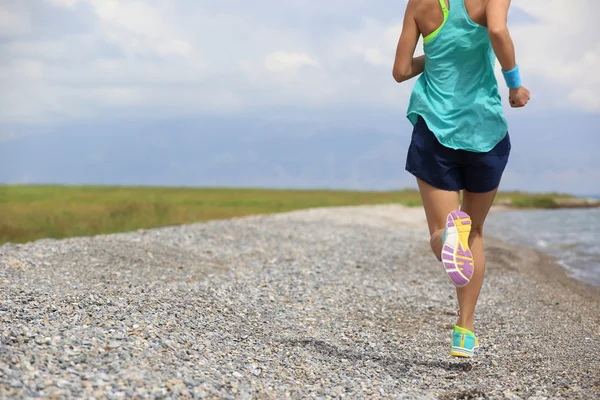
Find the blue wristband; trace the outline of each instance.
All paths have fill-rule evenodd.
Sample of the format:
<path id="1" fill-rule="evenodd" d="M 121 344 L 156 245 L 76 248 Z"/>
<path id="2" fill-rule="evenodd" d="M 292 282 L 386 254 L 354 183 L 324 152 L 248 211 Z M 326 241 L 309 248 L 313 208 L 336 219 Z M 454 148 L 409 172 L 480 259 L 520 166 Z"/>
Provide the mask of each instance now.
<path id="1" fill-rule="evenodd" d="M 518 63 L 515 68 L 509 71 L 506 71 L 502 70 L 502 73 L 504 77 L 505 81 L 507 85 L 510 89 L 514 89 L 519 88 L 522 84 L 519 68 Z"/>

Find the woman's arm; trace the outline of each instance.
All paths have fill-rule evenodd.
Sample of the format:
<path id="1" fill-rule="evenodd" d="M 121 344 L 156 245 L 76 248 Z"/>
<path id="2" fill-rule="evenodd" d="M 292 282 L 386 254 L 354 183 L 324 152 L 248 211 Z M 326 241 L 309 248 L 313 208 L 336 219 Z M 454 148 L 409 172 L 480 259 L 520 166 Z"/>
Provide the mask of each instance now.
<path id="1" fill-rule="evenodd" d="M 514 44 L 510 35 L 507 24 L 507 18 L 511 0 L 489 0 L 486 13 L 488 29 L 491 44 L 502 68 L 503 75 L 510 90 L 509 99 L 511 107 L 522 107 L 526 105 L 530 98 L 530 93 L 526 88 L 521 85 L 521 78 L 515 54 Z"/>
<path id="2" fill-rule="evenodd" d="M 514 45 L 507 26 L 507 19 L 508 11 L 512 0 L 489 0 L 486 13 L 488 29 L 490 40 L 495 53 L 501 66 L 504 71 L 510 71 L 516 67 L 516 61 Z"/>
<path id="3" fill-rule="evenodd" d="M 392 74 L 395 80 L 399 83 L 410 79 L 420 74 L 424 71 L 425 60 L 424 56 L 414 57 L 414 53 L 421 33 L 420 32 L 415 20 L 415 12 L 418 0 L 409 0 L 407 6 L 405 13 L 402 32 L 397 46 L 395 60 Z"/>

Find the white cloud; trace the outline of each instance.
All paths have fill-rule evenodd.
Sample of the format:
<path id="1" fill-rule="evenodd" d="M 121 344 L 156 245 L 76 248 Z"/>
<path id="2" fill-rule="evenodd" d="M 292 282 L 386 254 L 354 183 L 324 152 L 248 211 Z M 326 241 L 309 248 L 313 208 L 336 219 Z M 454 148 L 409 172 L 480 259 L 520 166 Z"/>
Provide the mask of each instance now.
<path id="1" fill-rule="evenodd" d="M 319 63 L 312 57 L 306 53 L 277 51 L 267 55 L 264 64 L 267 70 L 278 73 L 293 72 L 304 66 L 320 67 Z"/>
<path id="2" fill-rule="evenodd" d="M 394 59 L 397 42 L 402 28 L 401 24 L 388 25 L 377 20 L 371 18 L 365 20 L 360 29 L 341 31 L 335 35 L 331 45 L 332 47 L 331 51 L 341 58 L 346 58 L 355 55 L 359 55 L 364 61 L 375 66 L 384 68 L 391 71 Z M 422 41 L 415 52 L 422 55 Z"/>
<path id="3" fill-rule="evenodd" d="M 60 7 L 72 8 L 73 7 L 78 3 L 78 0 L 46 0 L 46 1 L 55 6 Z"/>
<path id="4" fill-rule="evenodd" d="M 168 5 L 152 5 L 139 1 L 93 0 L 88 0 L 99 19 L 101 32 L 105 38 L 118 45 L 123 50 L 132 55 L 145 55 L 153 53 L 162 56 L 173 56 L 192 57 L 192 48 L 188 42 L 182 38 L 184 32 L 178 32 L 177 25 L 177 15 L 173 15 L 173 9 Z"/>
<path id="5" fill-rule="evenodd" d="M 578 106 L 589 111 L 600 111 L 600 97 L 598 94 L 598 90 L 590 87 L 580 87 L 572 90 L 569 95 L 568 100 L 576 107 Z"/>
<path id="6" fill-rule="evenodd" d="M 21 57 L 59 58 L 68 56 L 69 52 L 71 51 L 64 41 L 39 39 L 37 40 L 16 40 L 6 46 L 6 52 L 12 56 Z"/>
<path id="7" fill-rule="evenodd" d="M 147 106 L 160 113 L 234 111 L 244 108 L 279 106 L 322 107 L 352 106 L 394 109 L 404 113 L 412 83 L 397 84 L 390 78 L 395 49 L 401 27 L 402 9 L 392 18 L 386 15 L 388 4 L 356 0 L 342 3 L 352 12 L 340 14 L 339 2 L 296 1 L 282 4 L 276 9 L 266 2 L 249 3 L 233 0 L 224 4 L 205 0 L 172 2 L 165 0 L 47 0 L 44 4 L 54 6 L 53 15 L 63 15 L 67 29 L 54 35 L 43 32 L 31 18 L 43 14 L 43 7 L 34 14 L 29 3 L 12 2 L 10 7 L 0 6 L 0 36 L 10 36 L 0 48 L 0 122 L 26 122 L 64 118 L 102 117 L 108 108 L 137 112 Z M 558 0 L 514 0 L 513 4 L 534 17 L 531 21 L 510 26 L 524 78 L 532 93 L 532 108 L 541 112 L 556 108 L 574 108 L 600 112 L 600 77 L 594 73 L 600 69 L 600 35 L 587 27 L 594 26 L 594 2 L 587 0 L 566 3 Z M 365 15 L 363 10 L 374 10 L 372 15 Z M 422 54 L 421 42 L 416 54 Z"/>
<path id="8" fill-rule="evenodd" d="M 580 0 L 573 2 L 566 2 L 558 0 L 514 0 L 513 5 L 538 18 L 536 23 L 519 25 L 511 30 L 515 40 L 518 61 L 523 71 L 525 80 L 529 75 L 544 78 L 540 83 L 547 85 L 559 85 L 561 92 L 560 104 L 564 107 L 579 108 L 600 112 L 600 77 L 594 72 L 600 70 L 600 33 L 592 28 L 596 23 L 596 14 L 589 11 L 597 8 L 597 2 L 589 0 Z M 532 99 L 537 91 L 537 98 L 543 98 L 545 89 L 541 84 L 532 88 Z"/>
<path id="9" fill-rule="evenodd" d="M 18 7 L 10 8 L 0 4 L 0 38 L 4 37 L 8 37 L 8 38 L 29 33 L 31 30 L 31 22 L 28 10 Z"/>

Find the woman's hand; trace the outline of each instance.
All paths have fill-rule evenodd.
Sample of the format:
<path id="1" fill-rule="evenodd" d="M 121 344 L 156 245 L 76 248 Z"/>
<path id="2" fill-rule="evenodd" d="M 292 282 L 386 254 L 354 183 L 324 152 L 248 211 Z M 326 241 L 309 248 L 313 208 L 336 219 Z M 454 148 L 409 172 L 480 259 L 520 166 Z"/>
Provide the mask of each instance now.
<path id="1" fill-rule="evenodd" d="M 510 106 L 514 108 L 518 108 L 523 107 L 527 104 L 530 99 L 530 91 L 523 86 L 518 87 L 520 88 L 513 89 L 509 89 L 509 98 Z"/>

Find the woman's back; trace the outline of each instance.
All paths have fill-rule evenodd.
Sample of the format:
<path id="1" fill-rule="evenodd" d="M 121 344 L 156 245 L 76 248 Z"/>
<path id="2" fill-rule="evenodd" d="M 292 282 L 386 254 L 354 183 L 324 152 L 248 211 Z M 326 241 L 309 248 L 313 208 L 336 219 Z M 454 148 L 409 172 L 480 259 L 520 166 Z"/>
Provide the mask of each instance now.
<path id="1" fill-rule="evenodd" d="M 486 26 L 486 0 L 421 0 L 415 11 L 415 20 L 424 38 L 425 67 L 423 75 L 418 79 L 413 90 L 407 116 L 415 125 L 419 116 L 425 120 L 440 142 L 447 147 L 479 152 L 488 151 L 505 136 L 508 126 L 503 114 L 502 105 L 494 72 L 495 58 Z"/>
<path id="2" fill-rule="evenodd" d="M 417 8 L 415 18 L 420 31 L 424 37 L 429 35 L 442 25 L 444 19 L 444 15 L 439 0 L 421 0 L 421 1 Z M 468 15 L 472 21 L 487 28 L 486 11 L 488 0 L 464 0 L 464 5 Z M 451 8 L 448 0 L 443 1 L 448 10 Z"/>

